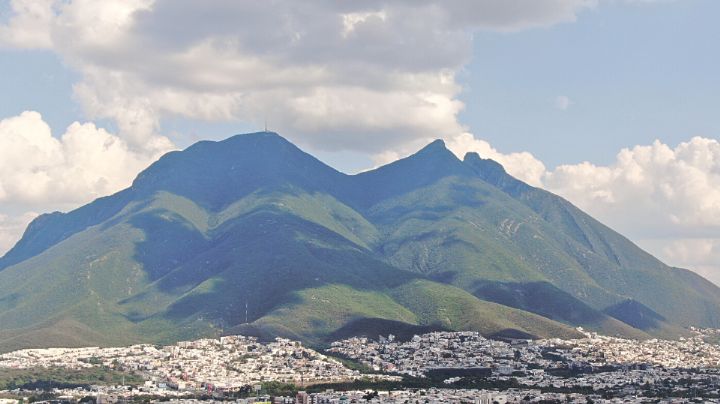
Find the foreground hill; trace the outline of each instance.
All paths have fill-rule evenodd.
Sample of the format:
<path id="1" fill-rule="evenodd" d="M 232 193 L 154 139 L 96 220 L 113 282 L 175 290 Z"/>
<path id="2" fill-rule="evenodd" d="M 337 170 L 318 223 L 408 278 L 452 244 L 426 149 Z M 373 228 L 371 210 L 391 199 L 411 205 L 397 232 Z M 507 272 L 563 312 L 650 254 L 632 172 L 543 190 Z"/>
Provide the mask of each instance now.
<path id="1" fill-rule="evenodd" d="M 575 336 L 574 326 L 637 338 L 679 335 L 687 325 L 720 327 L 720 288 L 690 272 L 669 267 L 559 197 L 513 179 L 499 164 L 470 153 L 460 161 L 438 140 L 412 156 L 363 174 L 347 176 L 318 161 L 276 134 L 264 132 L 233 137 L 221 142 L 200 142 L 181 152 L 170 152 L 139 175 L 130 188 L 65 214 L 45 214 L 31 223 L 21 241 L 0 260 L 0 350 L 49 345 L 98 345 L 159 342 L 236 332 L 286 336 L 317 344 L 348 335 L 396 332 L 404 335 L 429 329 L 476 330 L 488 335 L 523 336 Z"/>

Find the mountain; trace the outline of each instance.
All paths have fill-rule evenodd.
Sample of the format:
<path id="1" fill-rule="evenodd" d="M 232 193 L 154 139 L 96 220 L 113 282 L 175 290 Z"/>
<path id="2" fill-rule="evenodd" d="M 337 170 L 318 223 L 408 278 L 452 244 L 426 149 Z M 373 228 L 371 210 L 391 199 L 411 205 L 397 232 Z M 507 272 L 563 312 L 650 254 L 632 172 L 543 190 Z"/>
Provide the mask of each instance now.
<path id="1" fill-rule="evenodd" d="M 435 329 L 476 330 L 491 336 L 528 337 L 577 336 L 574 326 L 637 338 L 679 336 L 688 325 L 714 327 L 720 326 L 720 288 L 689 271 L 669 267 L 561 198 L 512 178 L 499 164 L 471 152 L 461 161 L 438 140 L 411 156 L 368 172 L 348 176 L 329 167 L 276 134 L 265 132 L 236 136 L 220 142 L 200 142 L 183 151 L 168 153 L 140 174 L 129 188 L 70 212 L 42 215 L 30 224 L 21 240 L 0 261 L 0 350 L 53 345 L 113 345 L 140 342 L 169 342 L 181 339 L 235 333 L 297 338 L 317 346 L 347 335 L 389 333 L 404 335 Z"/>

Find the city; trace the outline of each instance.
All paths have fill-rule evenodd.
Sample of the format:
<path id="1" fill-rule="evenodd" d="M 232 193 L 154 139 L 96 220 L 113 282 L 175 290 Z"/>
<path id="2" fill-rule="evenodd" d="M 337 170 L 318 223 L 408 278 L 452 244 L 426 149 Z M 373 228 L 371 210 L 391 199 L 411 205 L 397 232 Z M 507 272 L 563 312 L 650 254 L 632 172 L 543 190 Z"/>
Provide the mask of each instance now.
<path id="1" fill-rule="evenodd" d="M 662 399 L 711 401 L 720 399 L 720 347 L 712 342 L 720 331 L 712 329 L 691 329 L 692 335 L 676 340 L 634 340 L 604 336 L 577 328 L 585 337 L 577 339 L 512 340 L 508 341 L 488 339 L 475 332 L 436 332 L 415 336 L 407 341 L 398 341 L 394 335 L 380 336 L 377 340 L 354 338 L 334 342 L 324 353 L 305 347 L 299 342 L 279 338 L 264 344 L 253 337 L 233 336 L 182 342 L 170 346 L 140 345 L 111 348 L 59 348 L 22 350 L 0 355 L 0 369 L 60 369 L 73 370 L 102 368 L 142 377 L 142 383 L 124 385 L 56 386 L 42 392 L 53 398 L 72 402 L 93 400 L 99 403 L 106 402 L 156 400 L 234 400 L 240 402 L 261 402 L 272 399 L 276 402 L 410 402 L 414 400 L 456 402 L 655 402 Z M 0 392 L 0 398 L 22 400 L 38 394 L 38 389 L 17 387 Z M 286 386 L 284 395 L 273 392 L 271 386 Z"/>

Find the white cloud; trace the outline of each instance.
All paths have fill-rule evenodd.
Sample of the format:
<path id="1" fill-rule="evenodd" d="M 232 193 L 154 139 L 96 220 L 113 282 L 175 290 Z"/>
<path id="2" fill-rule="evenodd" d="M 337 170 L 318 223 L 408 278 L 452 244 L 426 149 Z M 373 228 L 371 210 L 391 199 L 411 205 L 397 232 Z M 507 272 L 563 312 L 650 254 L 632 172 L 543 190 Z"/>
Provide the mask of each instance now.
<path id="1" fill-rule="evenodd" d="M 40 206 L 51 200 L 56 204 L 62 203 L 76 205 L 113 192 L 129 185 L 136 174 L 159 155 L 149 156 L 132 152 L 124 141 L 91 123 L 72 123 L 59 139 L 52 136 L 50 128 L 37 112 L 27 111 L 18 116 L 0 120 L 0 191 L 0 202 Z"/>
<path id="2" fill-rule="evenodd" d="M 494 148 L 486 141 L 477 139 L 467 132 L 447 140 L 447 147 L 456 154 L 459 158 L 463 158 L 466 153 L 471 152 L 477 152 L 481 157 L 493 159 L 503 165 L 509 174 L 534 186 L 542 186 L 542 181 L 546 171 L 545 165 L 530 153 L 526 152 L 518 152 L 506 154 L 500 152 Z"/>
<path id="3" fill-rule="evenodd" d="M 159 156 L 133 152 L 123 140 L 91 123 L 72 123 L 59 139 L 52 136 L 51 129 L 37 112 L 30 111 L 0 121 L 0 203 L 4 208 L 0 215 L 0 251 L 8 246 L 8 240 L 19 237 L 24 226 L 36 211 L 71 208 L 129 186 L 138 172 Z M 14 214 L 8 213 L 11 207 Z"/>
<path id="4" fill-rule="evenodd" d="M 713 139 L 696 137 L 673 148 L 659 141 L 647 146 L 637 146 L 619 151 L 615 163 L 608 166 L 598 166 L 588 163 L 560 166 L 545 175 L 542 181 L 545 187 L 567 198 L 592 215 L 634 240 L 672 265 L 694 269 L 720 282 L 720 261 L 717 254 L 720 241 L 720 141 Z"/>
<path id="5" fill-rule="evenodd" d="M 105 118 L 116 120 L 120 135 L 133 150 L 166 148 L 171 142 L 159 135 L 164 117 L 179 116 L 193 119 L 262 122 L 267 116 L 274 128 L 304 145 L 327 150 L 352 150 L 373 153 L 404 149 L 421 139 L 460 135 L 465 131 L 456 118 L 463 105 L 457 98 L 460 88 L 454 77 L 471 56 L 473 30 L 515 31 L 575 20 L 578 12 L 596 6 L 596 0 L 450 0 L 441 2 L 424 0 L 337 2 L 327 0 L 255 2 L 214 0 L 210 3 L 182 0 L 13 0 L 14 17 L 1 28 L 7 45 L 53 49 L 83 77 L 75 87 L 75 95 L 90 119 Z"/>
<path id="6" fill-rule="evenodd" d="M 698 238 L 662 239 L 640 240 L 640 245 L 650 250 L 656 252 L 658 257 L 670 264 L 680 267 L 691 269 L 710 280 L 720 285 L 720 236 L 716 233 L 715 238 Z"/>
<path id="7" fill-rule="evenodd" d="M 567 197 L 598 216 L 612 218 L 631 234 L 643 237 L 681 232 L 698 236 L 710 230 L 720 230 L 720 143 L 714 139 L 696 137 L 673 148 L 658 141 L 648 146 L 636 146 L 631 149 L 624 149 L 618 153 L 615 163 L 609 166 L 597 166 L 587 163 L 560 166 L 544 178 L 545 186 Z"/>
<path id="8" fill-rule="evenodd" d="M 53 9 L 55 0 L 11 0 L 10 4 L 14 14 L 7 25 L 0 25 L 0 47 L 16 47 L 29 49 L 38 48 L 48 48 L 52 46 L 52 42 L 50 32 L 50 28 L 56 15 Z"/>
<path id="9" fill-rule="evenodd" d="M 6 251 L 10 249 L 17 241 L 27 226 L 38 214 L 31 211 L 30 211 L 17 215 L 8 215 L 0 214 L 0 256 Z"/>
<path id="10" fill-rule="evenodd" d="M 403 154 L 432 138 L 458 136 L 466 132 L 456 118 L 463 105 L 457 98 L 461 89 L 455 79 L 456 72 L 470 59 L 473 29 L 511 31 L 575 20 L 576 13 L 595 4 L 587 0 L 496 0 L 435 2 L 423 0 L 344 2 L 313 0 L 300 3 L 290 0 L 263 2 L 164 0 L 11 0 L 12 14 L 0 22 L 0 46 L 28 49 L 48 49 L 56 53 L 82 77 L 74 86 L 74 95 L 89 119 L 112 119 L 118 126 L 117 136 L 89 124 L 74 124 L 56 139 L 38 113 L 29 112 L 0 122 L 0 215 L 15 210 L 1 221 L 4 234 L 12 233 L 23 220 L 12 220 L 8 217 L 28 217 L 24 212 L 72 207 L 126 186 L 141 168 L 160 153 L 173 147 L 171 140 L 161 135 L 163 119 L 172 116 L 214 121 L 270 121 L 272 128 L 292 136 L 298 143 L 318 149 L 359 151 L 369 153 Z"/>

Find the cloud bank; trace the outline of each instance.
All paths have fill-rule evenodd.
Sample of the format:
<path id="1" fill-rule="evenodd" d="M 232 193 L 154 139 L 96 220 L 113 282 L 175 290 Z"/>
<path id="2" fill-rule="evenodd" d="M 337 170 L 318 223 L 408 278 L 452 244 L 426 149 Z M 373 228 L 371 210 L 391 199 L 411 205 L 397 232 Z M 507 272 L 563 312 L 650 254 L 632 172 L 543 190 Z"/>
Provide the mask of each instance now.
<path id="1" fill-rule="evenodd" d="M 162 119 L 173 116 L 214 121 L 270 121 L 273 128 L 306 146 L 324 150 L 353 150 L 376 154 L 392 150 L 404 154 L 430 139 L 455 136 L 466 132 L 456 117 L 464 105 L 456 98 L 461 90 L 454 77 L 471 56 L 473 30 L 515 31 L 576 20 L 578 13 L 597 4 L 591 0 L 482 0 L 478 1 L 374 0 L 358 2 L 317 0 L 306 1 L 278 0 L 257 2 L 229 0 L 196 1 L 186 0 L 12 0 L 14 14 L 0 32 L 5 46 L 48 49 L 60 54 L 67 63 L 83 75 L 75 87 L 75 95 L 90 119 L 109 118 L 117 123 L 120 134 L 132 148 L 161 149 L 169 143 L 159 135 Z"/>
<path id="2" fill-rule="evenodd" d="M 50 128 L 38 112 L 25 112 L 20 115 L 0 121 L 0 148 L 3 152 L 3 157 L 0 161 L 0 201 L 28 206 L 41 206 L 51 199 L 65 204 L 76 205 L 116 191 L 129 185 L 136 174 L 158 156 L 145 157 L 131 151 L 125 141 L 90 123 L 81 124 L 77 122 L 70 125 L 59 139 L 52 136 Z"/>

